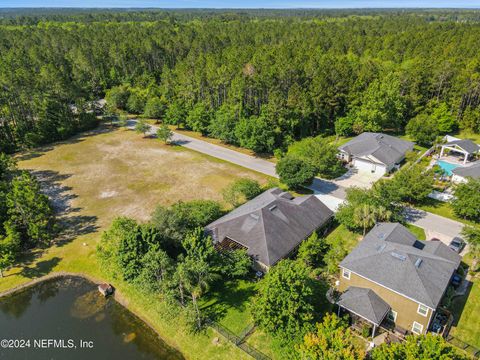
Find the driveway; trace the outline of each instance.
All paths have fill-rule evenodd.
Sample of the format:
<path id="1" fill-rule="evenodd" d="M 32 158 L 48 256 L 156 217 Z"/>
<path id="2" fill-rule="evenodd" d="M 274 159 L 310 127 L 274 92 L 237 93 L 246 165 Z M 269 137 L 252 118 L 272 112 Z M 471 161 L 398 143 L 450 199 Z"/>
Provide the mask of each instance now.
<path id="1" fill-rule="evenodd" d="M 383 176 L 378 174 L 367 171 L 362 171 L 355 168 L 351 168 L 345 174 L 338 178 L 334 180 L 335 183 L 342 187 L 346 188 L 354 186 L 368 189 L 372 187 L 375 182 L 379 180 Z"/>
<path id="2" fill-rule="evenodd" d="M 172 141 L 177 144 L 196 151 L 221 159 L 275 178 L 279 178 L 275 171 L 275 164 L 263 159 L 241 153 L 191 137 L 174 132 Z M 331 181 L 315 178 L 312 185 L 307 188 L 312 190 L 316 196 L 332 210 L 336 211 L 338 207 L 346 198 L 346 188 L 353 186 L 365 188 L 370 188 L 375 181 L 378 180 L 377 175 L 366 172 L 358 172 L 351 170 L 339 178 Z M 410 208 L 406 208 L 407 221 L 426 230 L 427 240 L 435 237 L 446 243 L 450 242 L 452 238 L 459 236 L 464 225 L 459 222 L 417 209 Z M 127 127 L 133 129 L 137 120 L 129 120 Z M 155 135 L 156 131 L 158 127 L 152 125 L 149 135 Z"/>
<path id="3" fill-rule="evenodd" d="M 406 220 L 410 223 L 424 229 L 426 234 L 427 240 L 434 238 L 436 238 L 448 245 L 453 238 L 457 237 L 461 237 L 461 233 L 464 226 L 463 223 L 421 210 L 413 208 L 405 207 Z"/>

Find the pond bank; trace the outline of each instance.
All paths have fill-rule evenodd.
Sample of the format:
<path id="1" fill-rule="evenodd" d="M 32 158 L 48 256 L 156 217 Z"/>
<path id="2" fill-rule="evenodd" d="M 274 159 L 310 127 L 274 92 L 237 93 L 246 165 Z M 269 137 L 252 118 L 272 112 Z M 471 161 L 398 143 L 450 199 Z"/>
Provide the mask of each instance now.
<path id="1" fill-rule="evenodd" d="M 4 297 L 10 296 L 44 282 L 49 280 L 65 278 L 79 278 L 84 279 L 96 285 L 106 282 L 88 275 L 80 273 L 76 273 L 60 271 L 61 272 L 56 272 L 34 279 L 33 280 L 19 285 L 7 290 L 0 292 L 0 299 Z M 181 354 L 182 351 L 161 336 L 150 321 L 136 311 L 132 309 L 128 306 L 128 301 L 122 294 L 116 287 L 113 296 L 114 300 L 117 302 L 139 319 L 155 333 L 160 340 Z M 97 296 L 102 296 L 99 292 Z"/>

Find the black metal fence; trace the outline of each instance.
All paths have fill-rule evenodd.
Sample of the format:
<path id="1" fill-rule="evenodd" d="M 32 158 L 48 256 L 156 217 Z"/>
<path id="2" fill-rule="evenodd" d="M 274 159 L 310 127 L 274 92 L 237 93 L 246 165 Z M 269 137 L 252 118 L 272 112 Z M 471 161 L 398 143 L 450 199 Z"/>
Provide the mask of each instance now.
<path id="1" fill-rule="evenodd" d="M 480 349 L 477 348 L 463 341 L 456 338 L 451 335 L 447 335 L 446 339 L 449 343 L 460 349 L 461 349 L 471 356 L 472 356 L 477 359 L 479 359 L 480 357 Z"/>
<path id="2" fill-rule="evenodd" d="M 246 338 L 252 333 L 255 327 L 253 324 L 249 325 L 242 331 L 240 335 L 237 335 L 228 329 L 214 321 L 207 320 L 207 325 L 213 328 L 228 340 L 255 359 L 260 360 L 271 360 L 271 358 L 266 355 L 245 342 Z"/>

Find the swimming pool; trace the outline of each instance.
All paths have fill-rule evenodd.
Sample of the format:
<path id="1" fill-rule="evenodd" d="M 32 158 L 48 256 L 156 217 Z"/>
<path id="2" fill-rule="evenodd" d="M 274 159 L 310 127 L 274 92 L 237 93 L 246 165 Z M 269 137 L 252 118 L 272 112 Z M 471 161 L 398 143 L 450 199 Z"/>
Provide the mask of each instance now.
<path id="1" fill-rule="evenodd" d="M 452 170 L 456 168 L 461 166 L 462 165 L 454 164 L 440 160 L 437 160 L 436 163 L 439 166 L 443 169 L 447 176 L 451 176 L 453 175 Z"/>

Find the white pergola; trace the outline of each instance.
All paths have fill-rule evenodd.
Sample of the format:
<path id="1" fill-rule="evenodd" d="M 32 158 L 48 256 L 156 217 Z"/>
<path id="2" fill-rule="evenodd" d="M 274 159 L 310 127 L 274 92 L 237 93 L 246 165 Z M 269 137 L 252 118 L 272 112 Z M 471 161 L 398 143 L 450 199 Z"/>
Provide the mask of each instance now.
<path id="1" fill-rule="evenodd" d="M 455 152 L 464 154 L 464 158 L 463 162 L 464 166 L 467 162 L 470 155 L 472 155 L 471 153 L 462 148 L 457 144 L 453 144 L 448 143 L 441 146 L 440 158 L 442 158 L 444 154 L 444 150 L 447 149 Z"/>

